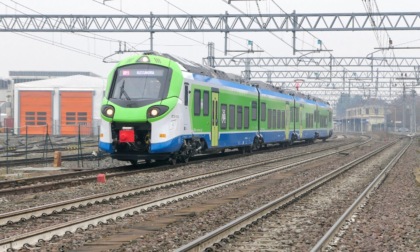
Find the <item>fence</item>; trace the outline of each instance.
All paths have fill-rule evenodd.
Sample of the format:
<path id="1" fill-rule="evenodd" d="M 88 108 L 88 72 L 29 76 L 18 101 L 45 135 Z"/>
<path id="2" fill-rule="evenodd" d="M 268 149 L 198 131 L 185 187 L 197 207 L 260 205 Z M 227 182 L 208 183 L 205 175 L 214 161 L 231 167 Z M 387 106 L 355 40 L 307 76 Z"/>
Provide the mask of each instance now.
<path id="1" fill-rule="evenodd" d="M 6 173 L 9 173 L 9 168 L 19 165 L 32 165 L 35 163 L 40 163 L 47 166 L 51 164 L 55 151 L 62 151 L 62 160 L 76 160 L 78 168 L 84 166 L 83 161 L 89 158 L 91 160 L 98 160 L 99 167 L 99 161 L 103 154 L 98 147 L 100 126 L 78 125 L 54 126 L 58 128 L 49 127 L 49 125 L 31 125 L 19 128 L 3 128 L 3 133 L 0 133 L 0 167 L 6 168 Z M 58 132 L 61 134 L 56 134 Z"/>

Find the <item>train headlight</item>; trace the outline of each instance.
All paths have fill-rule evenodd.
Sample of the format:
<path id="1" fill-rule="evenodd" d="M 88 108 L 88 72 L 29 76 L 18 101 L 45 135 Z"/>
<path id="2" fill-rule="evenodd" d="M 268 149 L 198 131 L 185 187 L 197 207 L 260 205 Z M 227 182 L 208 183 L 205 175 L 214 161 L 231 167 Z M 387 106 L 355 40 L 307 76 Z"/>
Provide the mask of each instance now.
<path id="1" fill-rule="evenodd" d="M 150 61 L 150 60 L 147 56 L 143 56 L 139 58 L 138 62 L 145 63 L 149 63 Z"/>
<path id="2" fill-rule="evenodd" d="M 150 107 L 147 111 L 147 117 L 150 118 L 154 118 L 159 116 L 165 113 L 169 108 L 166 106 L 158 105 Z"/>
<path id="3" fill-rule="evenodd" d="M 113 118 L 115 111 L 114 107 L 110 105 L 103 105 L 101 110 L 103 115 L 106 117 L 111 118 Z"/>

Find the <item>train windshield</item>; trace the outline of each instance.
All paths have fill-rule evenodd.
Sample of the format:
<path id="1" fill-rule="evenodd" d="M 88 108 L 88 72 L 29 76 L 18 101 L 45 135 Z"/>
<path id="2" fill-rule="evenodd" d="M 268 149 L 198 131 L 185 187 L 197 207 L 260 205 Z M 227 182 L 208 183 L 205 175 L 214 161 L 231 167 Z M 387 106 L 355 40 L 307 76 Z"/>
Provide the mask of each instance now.
<path id="1" fill-rule="evenodd" d="M 117 71 L 117 77 L 110 93 L 110 99 L 130 101 L 128 100 L 157 100 L 166 98 L 168 92 L 170 79 L 170 70 L 164 67 L 153 65 L 140 64 L 136 65 L 131 65 L 119 68 Z"/>

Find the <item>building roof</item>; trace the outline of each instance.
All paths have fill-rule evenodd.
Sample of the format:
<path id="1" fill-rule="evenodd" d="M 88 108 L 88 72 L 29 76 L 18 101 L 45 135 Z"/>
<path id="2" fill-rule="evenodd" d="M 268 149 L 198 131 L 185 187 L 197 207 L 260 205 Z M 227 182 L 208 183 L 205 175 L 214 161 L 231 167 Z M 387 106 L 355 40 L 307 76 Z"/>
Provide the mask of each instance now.
<path id="1" fill-rule="evenodd" d="M 36 90 L 48 88 L 55 88 L 76 89 L 80 90 L 87 89 L 98 88 L 105 89 L 106 83 L 106 79 L 97 77 L 93 77 L 81 75 L 72 76 L 56 78 L 27 82 L 15 84 L 15 89 L 27 89 Z"/>
<path id="2" fill-rule="evenodd" d="M 12 77 L 36 77 L 45 78 L 62 77 L 76 75 L 82 75 L 96 77 L 102 77 L 92 72 L 78 71 L 9 71 L 9 76 Z"/>

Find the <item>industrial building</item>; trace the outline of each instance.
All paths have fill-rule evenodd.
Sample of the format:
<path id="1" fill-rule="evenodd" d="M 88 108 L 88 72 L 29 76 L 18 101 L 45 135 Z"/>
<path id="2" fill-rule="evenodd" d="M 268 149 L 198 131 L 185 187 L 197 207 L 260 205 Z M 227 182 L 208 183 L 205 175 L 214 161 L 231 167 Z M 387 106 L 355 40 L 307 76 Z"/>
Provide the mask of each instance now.
<path id="1" fill-rule="evenodd" d="M 100 108 L 106 82 L 103 78 L 80 75 L 71 76 L 14 84 L 14 132 L 17 134 L 30 134 L 41 135 L 46 133 L 56 135 L 77 135 L 79 130 L 81 134 L 86 135 L 97 134 L 100 123 Z"/>

